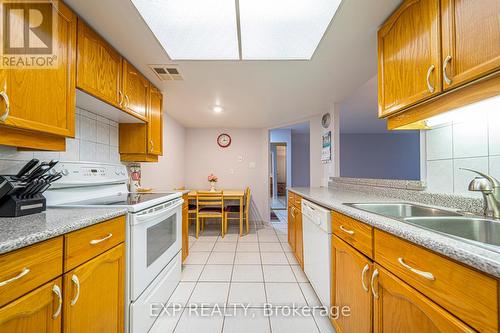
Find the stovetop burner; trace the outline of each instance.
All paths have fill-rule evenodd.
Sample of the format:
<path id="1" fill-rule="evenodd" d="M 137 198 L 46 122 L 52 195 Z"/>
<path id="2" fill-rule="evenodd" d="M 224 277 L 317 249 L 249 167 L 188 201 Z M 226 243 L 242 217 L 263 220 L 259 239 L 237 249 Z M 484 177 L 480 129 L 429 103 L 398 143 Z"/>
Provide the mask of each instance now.
<path id="1" fill-rule="evenodd" d="M 130 206 L 135 205 L 156 199 L 167 196 L 172 193 L 120 193 L 120 194 L 109 196 L 90 199 L 74 202 L 66 203 L 62 205 L 75 206 Z"/>

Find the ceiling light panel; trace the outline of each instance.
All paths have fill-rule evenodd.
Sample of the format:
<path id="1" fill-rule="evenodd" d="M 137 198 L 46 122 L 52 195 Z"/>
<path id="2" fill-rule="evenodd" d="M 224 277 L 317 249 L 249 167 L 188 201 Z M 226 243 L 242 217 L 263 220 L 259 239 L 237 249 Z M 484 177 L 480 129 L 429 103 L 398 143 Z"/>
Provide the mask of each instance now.
<path id="1" fill-rule="evenodd" d="M 172 60 L 233 60 L 239 58 L 237 33 L 235 0 L 131 0 Z"/>
<path id="2" fill-rule="evenodd" d="M 271 60 L 280 59 L 311 59 L 328 26 L 340 4 L 342 0 L 239 0 L 242 53 L 242 59 L 267 59 Z"/>

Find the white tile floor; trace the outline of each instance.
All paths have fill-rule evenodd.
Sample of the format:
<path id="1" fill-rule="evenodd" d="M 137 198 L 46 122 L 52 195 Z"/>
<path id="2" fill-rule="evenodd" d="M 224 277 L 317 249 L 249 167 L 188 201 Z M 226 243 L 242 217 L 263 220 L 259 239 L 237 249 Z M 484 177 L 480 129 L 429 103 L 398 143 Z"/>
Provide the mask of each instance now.
<path id="1" fill-rule="evenodd" d="M 183 267 L 181 281 L 168 302 L 172 311 L 166 311 L 160 316 L 153 332 L 198 333 L 228 333 L 232 332 L 245 333 L 320 333 L 335 332 L 327 318 L 314 314 L 287 316 L 282 313 L 269 315 L 269 309 L 265 310 L 269 303 L 274 306 L 319 307 L 319 300 L 293 255 L 287 243 L 286 223 L 274 223 L 270 226 L 260 225 L 252 225 L 250 233 L 240 238 L 238 234 L 238 228 L 231 226 L 228 234 L 222 239 L 219 235 L 219 227 L 207 225 L 205 230 L 197 240 L 190 235 L 190 253 Z"/>

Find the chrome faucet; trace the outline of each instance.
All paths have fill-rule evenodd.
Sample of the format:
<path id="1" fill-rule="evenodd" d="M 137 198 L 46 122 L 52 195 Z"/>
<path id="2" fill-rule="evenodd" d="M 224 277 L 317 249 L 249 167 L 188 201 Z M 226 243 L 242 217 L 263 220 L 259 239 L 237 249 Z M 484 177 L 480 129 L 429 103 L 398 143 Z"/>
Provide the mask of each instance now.
<path id="1" fill-rule="evenodd" d="M 477 177 L 472 180 L 469 185 L 468 189 L 471 191 L 475 191 L 482 192 L 485 204 L 484 212 L 485 216 L 491 216 L 496 219 L 500 219 L 500 181 L 491 176 L 475 170 L 466 168 L 460 168 L 461 170 L 465 170 L 473 172 L 480 175 L 482 177 Z"/>

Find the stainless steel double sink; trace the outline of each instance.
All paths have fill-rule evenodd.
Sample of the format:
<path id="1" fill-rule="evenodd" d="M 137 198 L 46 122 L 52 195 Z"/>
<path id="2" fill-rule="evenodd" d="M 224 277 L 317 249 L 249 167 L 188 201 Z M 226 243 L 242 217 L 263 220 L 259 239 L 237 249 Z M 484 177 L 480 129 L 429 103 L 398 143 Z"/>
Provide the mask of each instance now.
<path id="1" fill-rule="evenodd" d="M 465 241 L 469 242 L 487 249 L 500 253 L 500 221 L 493 220 L 481 217 L 465 216 L 456 212 L 412 204 L 395 202 L 397 203 L 346 203 L 348 206 L 401 221 L 409 224 Z"/>

